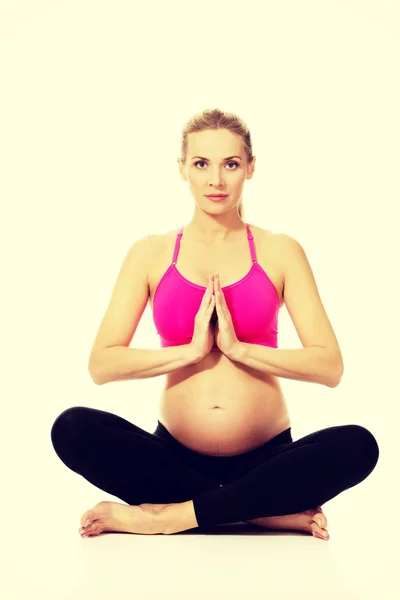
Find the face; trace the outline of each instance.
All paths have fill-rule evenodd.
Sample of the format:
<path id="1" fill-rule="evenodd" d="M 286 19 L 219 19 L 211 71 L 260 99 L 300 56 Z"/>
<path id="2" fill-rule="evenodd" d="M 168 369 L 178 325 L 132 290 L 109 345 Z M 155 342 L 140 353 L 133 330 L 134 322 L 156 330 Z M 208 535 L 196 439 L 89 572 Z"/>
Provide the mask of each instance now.
<path id="1" fill-rule="evenodd" d="M 246 154 L 244 150 L 242 138 L 226 129 L 208 130 L 188 134 L 187 158 L 184 166 L 178 158 L 180 171 L 182 178 L 189 183 L 191 192 L 197 204 L 205 210 L 223 212 L 230 210 L 240 202 L 245 180 L 251 178 L 254 172 L 255 156 L 251 164 L 247 162 Z M 228 194 L 222 201 L 215 202 L 205 196 L 209 194 L 220 194 Z"/>

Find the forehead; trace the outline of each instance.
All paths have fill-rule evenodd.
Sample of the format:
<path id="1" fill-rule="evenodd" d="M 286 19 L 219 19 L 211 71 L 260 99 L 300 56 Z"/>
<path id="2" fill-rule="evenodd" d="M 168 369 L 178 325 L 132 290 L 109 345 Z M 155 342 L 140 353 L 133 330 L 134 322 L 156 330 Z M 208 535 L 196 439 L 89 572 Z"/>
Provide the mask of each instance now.
<path id="1" fill-rule="evenodd" d="M 215 130 L 207 130 L 196 132 L 192 132 L 188 134 L 188 148 L 190 156 L 198 154 L 212 158 L 220 158 L 220 156 L 226 156 L 236 154 L 240 156 L 242 155 L 243 146 L 241 137 L 226 129 L 219 129 Z"/>

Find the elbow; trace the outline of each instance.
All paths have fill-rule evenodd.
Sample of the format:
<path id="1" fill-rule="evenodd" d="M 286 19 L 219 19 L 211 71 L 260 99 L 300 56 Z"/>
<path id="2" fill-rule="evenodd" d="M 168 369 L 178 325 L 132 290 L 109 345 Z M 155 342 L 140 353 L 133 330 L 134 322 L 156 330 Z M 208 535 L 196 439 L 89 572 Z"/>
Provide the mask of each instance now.
<path id="1" fill-rule="evenodd" d="M 99 386 L 104 384 L 104 382 L 96 378 L 92 375 L 91 376 L 92 380 L 95 384 Z"/>
<path id="2" fill-rule="evenodd" d="M 95 373 L 90 369 L 89 368 L 89 373 L 92 380 L 96 385 L 101 385 L 101 384 L 100 380 L 96 377 Z"/>
<path id="3" fill-rule="evenodd" d="M 91 362 L 89 362 L 89 364 L 88 368 L 89 374 L 93 382 L 97 385 L 103 385 L 104 382 L 100 379 L 99 375 L 95 368 L 93 363 Z"/>
<path id="4" fill-rule="evenodd" d="M 344 370 L 344 366 L 343 363 L 340 363 L 335 370 L 331 375 L 331 378 L 328 387 L 332 388 L 336 388 L 340 383 L 343 375 Z"/>

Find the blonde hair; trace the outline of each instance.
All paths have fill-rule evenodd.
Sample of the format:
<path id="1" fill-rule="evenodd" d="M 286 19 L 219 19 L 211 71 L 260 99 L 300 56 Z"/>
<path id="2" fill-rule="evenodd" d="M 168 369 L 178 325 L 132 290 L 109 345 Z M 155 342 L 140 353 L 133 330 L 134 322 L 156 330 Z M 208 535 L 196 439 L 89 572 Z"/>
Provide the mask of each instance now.
<path id="1" fill-rule="evenodd" d="M 251 136 L 248 127 L 242 119 L 233 113 L 216 109 L 206 109 L 201 112 L 196 114 L 189 119 L 185 124 L 182 131 L 181 150 L 181 161 L 185 165 L 187 157 L 187 146 L 188 144 L 187 137 L 189 133 L 212 129 L 228 129 L 233 133 L 241 136 L 248 163 L 253 160 Z M 242 199 L 238 206 L 238 213 L 241 219 L 244 220 L 243 201 Z"/>

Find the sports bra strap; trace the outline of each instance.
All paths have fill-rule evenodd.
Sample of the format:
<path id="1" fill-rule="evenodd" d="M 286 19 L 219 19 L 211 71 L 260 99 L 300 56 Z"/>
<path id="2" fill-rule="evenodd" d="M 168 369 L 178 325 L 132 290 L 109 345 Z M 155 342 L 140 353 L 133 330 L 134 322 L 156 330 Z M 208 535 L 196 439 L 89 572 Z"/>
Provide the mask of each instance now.
<path id="1" fill-rule="evenodd" d="M 253 263 L 256 263 L 257 261 L 255 248 L 254 239 L 252 233 L 248 224 L 246 223 L 247 230 L 249 243 L 250 248 L 251 256 Z"/>
<path id="2" fill-rule="evenodd" d="M 172 262 L 172 264 L 176 264 L 177 260 L 177 258 L 180 246 L 180 242 L 183 234 L 183 231 L 184 227 L 182 227 L 178 234 L 176 239 L 173 257 Z"/>

